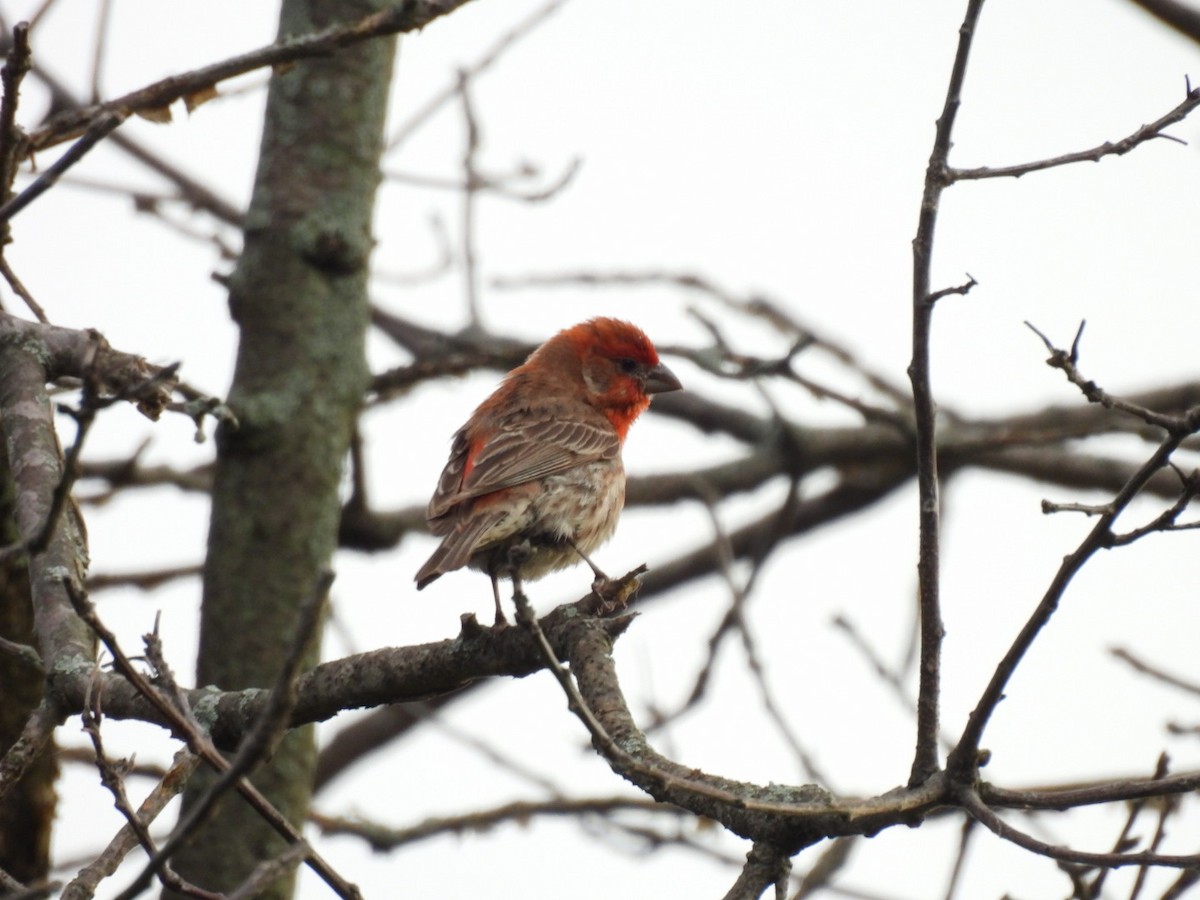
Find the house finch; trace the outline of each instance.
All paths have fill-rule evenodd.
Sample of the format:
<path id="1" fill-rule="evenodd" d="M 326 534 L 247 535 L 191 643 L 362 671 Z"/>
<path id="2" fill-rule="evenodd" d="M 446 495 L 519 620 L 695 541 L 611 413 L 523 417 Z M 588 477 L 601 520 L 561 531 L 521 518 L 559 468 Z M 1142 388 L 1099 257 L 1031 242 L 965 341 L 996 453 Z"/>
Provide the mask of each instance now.
<path id="1" fill-rule="evenodd" d="M 454 435 L 450 456 L 426 512 L 430 530 L 444 540 L 414 577 L 420 590 L 442 574 L 467 566 L 486 572 L 492 580 L 497 624 L 505 622 L 500 606 L 498 578 L 508 574 L 517 592 L 522 579 L 535 579 L 584 559 L 599 578 L 603 577 L 587 555 L 611 536 L 624 502 L 625 478 L 620 452 L 631 424 L 649 406 L 651 394 L 681 389 L 680 381 L 659 359 L 654 346 L 641 330 L 627 322 L 599 317 L 557 333 L 507 376 Z"/>

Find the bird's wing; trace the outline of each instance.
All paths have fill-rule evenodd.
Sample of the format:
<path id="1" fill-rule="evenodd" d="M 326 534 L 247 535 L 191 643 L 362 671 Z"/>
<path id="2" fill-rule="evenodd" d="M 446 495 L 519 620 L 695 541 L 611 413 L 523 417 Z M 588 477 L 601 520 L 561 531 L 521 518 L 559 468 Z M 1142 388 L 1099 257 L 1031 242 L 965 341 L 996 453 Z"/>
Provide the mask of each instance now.
<path id="1" fill-rule="evenodd" d="M 431 556 L 422 566 L 415 577 L 419 591 L 442 574 L 462 567 L 468 564 L 483 535 L 504 518 L 504 510 L 492 510 L 463 519 L 444 531 L 448 534 Z"/>
<path id="2" fill-rule="evenodd" d="M 450 457 L 427 511 L 431 524 L 462 501 L 560 472 L 588 462 L 619 456 L 620 440 L 607 420 L 595 423 L 547 417 L 527 420 L 528 410 L 500 424 L 499 428 L 479 446 L 474 448 L 463 430 L 456 434 Z M 449 522 L 446 527 L 437 534 L 449 531 Z"/>

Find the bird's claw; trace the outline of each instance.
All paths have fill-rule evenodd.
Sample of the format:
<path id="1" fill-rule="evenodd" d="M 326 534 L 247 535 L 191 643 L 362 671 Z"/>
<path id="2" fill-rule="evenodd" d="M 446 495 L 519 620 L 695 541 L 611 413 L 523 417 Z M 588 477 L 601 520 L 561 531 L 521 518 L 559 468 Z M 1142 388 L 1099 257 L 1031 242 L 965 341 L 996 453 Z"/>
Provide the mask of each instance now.
<path id="1" fill-rule="evenodd" d="M 649 569 L 643 564 L 618 579 L 611 579 L 605 576 L 599 577 L 592 583 L 592 594 L 597 598 L 596 615 L 606 616 L 625 609 L 640 586 L 640 577 Z"/>

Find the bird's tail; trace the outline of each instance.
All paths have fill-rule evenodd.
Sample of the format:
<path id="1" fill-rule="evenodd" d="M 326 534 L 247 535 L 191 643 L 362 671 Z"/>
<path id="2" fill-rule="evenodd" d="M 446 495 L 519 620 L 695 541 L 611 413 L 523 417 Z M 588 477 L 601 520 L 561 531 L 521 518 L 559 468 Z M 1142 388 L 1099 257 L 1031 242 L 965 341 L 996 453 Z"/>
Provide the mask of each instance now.
<path id="1" fill-rule="evenodd" d="M 503 516 L 503 512 L 492 515 L 477 515 L 461 522 L 448 534 L 426 562 L 420 568 L 415 576 L 416 586 L 419 591 L 442 575 L 466 566 L 480 548 L 480 540 Z"/>

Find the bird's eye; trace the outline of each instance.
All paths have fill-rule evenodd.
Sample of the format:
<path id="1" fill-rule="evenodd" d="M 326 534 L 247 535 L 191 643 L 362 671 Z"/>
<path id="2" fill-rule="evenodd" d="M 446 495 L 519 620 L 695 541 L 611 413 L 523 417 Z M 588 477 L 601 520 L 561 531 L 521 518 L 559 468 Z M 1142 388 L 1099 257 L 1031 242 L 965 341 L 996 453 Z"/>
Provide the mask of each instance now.
<path id="1" fill-rule="evenodd" d="M 638 367 L 637 361 L 631 358 L 625 357 L 627 358 L 622 358 L 617 361 L 618 366 L 624 373 L 631 374 L 637 371 Z"/>

